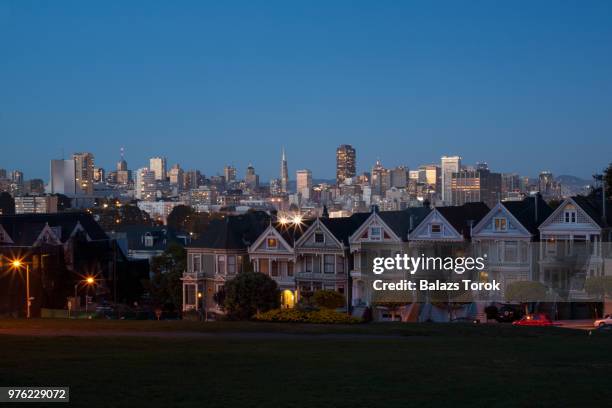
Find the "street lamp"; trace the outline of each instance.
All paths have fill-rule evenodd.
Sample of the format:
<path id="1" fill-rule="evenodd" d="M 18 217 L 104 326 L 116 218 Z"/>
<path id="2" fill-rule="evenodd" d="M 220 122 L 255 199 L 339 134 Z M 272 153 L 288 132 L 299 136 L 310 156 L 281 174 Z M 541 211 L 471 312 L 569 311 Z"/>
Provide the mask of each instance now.
<path id="1" fill-rule="evenodd" d="M 30 288 L 29 277 L 29 263 L 23 261 L 19 259 L 15 259 L 11 261 L 12 268 L 16 269 L 20 269 L 25 266 L 26 274 L 26 317 L 28 320 L 31 316 L 30 308 L 31 308 Z"/>
<path id="2" fill-rule="evenodd" d="M 74 287 L 75 292 L 74 299 L 75 297 L 75 302 L 77 302 L 78 296 L 77 290 L 79 285 L 82 284 L 86 285 L 87 289 L 86 293 L 85 306 L 85 313 L 89 312 L 88 311 L 88 304 L 87 299 L 89 287 L 93 286 L 96 282 L 95 277 L 91 276 L 87 276 L 82 280 L 77 282 Z"/>

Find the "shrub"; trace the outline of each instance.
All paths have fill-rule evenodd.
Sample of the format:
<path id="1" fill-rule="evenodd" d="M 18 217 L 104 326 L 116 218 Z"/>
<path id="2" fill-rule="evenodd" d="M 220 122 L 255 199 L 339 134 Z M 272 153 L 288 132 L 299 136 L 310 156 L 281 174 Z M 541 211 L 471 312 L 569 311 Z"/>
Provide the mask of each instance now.
<path id="1" fill-rule="evenodd" d="M 316 311 L 305 311 L 292 308 L 294 309 L 275 309 L 261 314 L 255 317 L 255 320 L 271 322 L 285 322 L 304 323 L 327 324 L 353 324 L 362 322 L 362 320 L 330 309 L 324 309 Z"/>
<path id="2" fill-rule="evenodd" d="M 232 279 L 226 282 L 223 289 L 223 302 L 222 306 L 229 319 L 238 320 L 245 320 L 260 312 L 265 312 L 280 306 L 280 294 L 276 282 L 265 274 L 253 272 L 242 272 Z"/>
<path id="3" fill-rule="evenodd" d="M 314 293 L 313 298 L 315 305 L 321 308 L 332 309 L 343 307 L 345 304 L 345 297 L 338 292 L 331 290 L 319 290 Z"/>

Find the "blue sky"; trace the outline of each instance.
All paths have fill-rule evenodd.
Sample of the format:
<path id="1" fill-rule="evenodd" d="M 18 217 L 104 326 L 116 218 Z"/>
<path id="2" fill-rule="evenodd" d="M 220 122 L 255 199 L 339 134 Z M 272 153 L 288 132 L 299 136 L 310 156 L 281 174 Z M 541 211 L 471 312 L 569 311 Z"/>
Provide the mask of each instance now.
<path id="1" fill-rule="evenodd" d="M 310 168 L 315 178 L 333 178 L 336 146 L 345 142 L 356 146 L 360 172 L 369 169 L 378 157 L 388 166 L 403 164 L 413 168 L 423 163 L 438 162 L 441 155 L 461 154 L 466 162 L 487 161 L 494 170 L 534 175 L 543 170 L 588 177 L 612 160 L 612 1 L 529 1 L 507 2 L 475 1 L 323 1 L 319 2 L 253 1 L 206 2 L 202 1 L 0 1 L 0 168 L 24 170 L 26 178 L 48 177 L 49 160 L 78 151 L 93 151 L 98 165 L 112 169 L 123 145 L 130 168 L 145 166 L 149 156 L 167 155 L 169 164 L 178 162 L 185 168 L 198 168 L 208 175 L 221 172 L 224 164 L 237 165 L 241 176 L 250 161 L 265 180 L 278 174 L 281 145 L 286 147 L 291 175 L 297 168 Z"/>

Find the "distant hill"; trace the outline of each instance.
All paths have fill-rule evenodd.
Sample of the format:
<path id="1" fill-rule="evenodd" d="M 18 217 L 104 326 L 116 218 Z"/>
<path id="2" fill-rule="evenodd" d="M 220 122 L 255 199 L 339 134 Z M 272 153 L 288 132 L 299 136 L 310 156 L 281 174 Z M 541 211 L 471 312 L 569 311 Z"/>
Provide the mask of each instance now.
<path id="1" fill-rule="evenodd" d="M 580 178 L 575 176 L 569 175 L 562 175 L 555 177 L 555 180 L 561 184 L 562 191 L 564 195 L 573 195 L 580 194 L 585 192 L 586 187 L 593 184 L 593 180 L 588 180 Z"/>

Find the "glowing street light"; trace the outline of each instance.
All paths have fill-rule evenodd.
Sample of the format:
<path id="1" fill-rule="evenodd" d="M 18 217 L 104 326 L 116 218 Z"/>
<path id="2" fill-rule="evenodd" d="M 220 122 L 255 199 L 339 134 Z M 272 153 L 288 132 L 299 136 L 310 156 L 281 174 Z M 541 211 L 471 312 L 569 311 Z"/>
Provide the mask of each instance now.
<path id="1" fill-rule="evenodd" d="M 29 275 L 29 263 L 25 262 L 20 259 L 14 259 L 9 261 L 14 269 L 20 269 L 25 266 L 26 274 L 26 317 L 28 320 L 31 316 L 31 305 Z"/>

